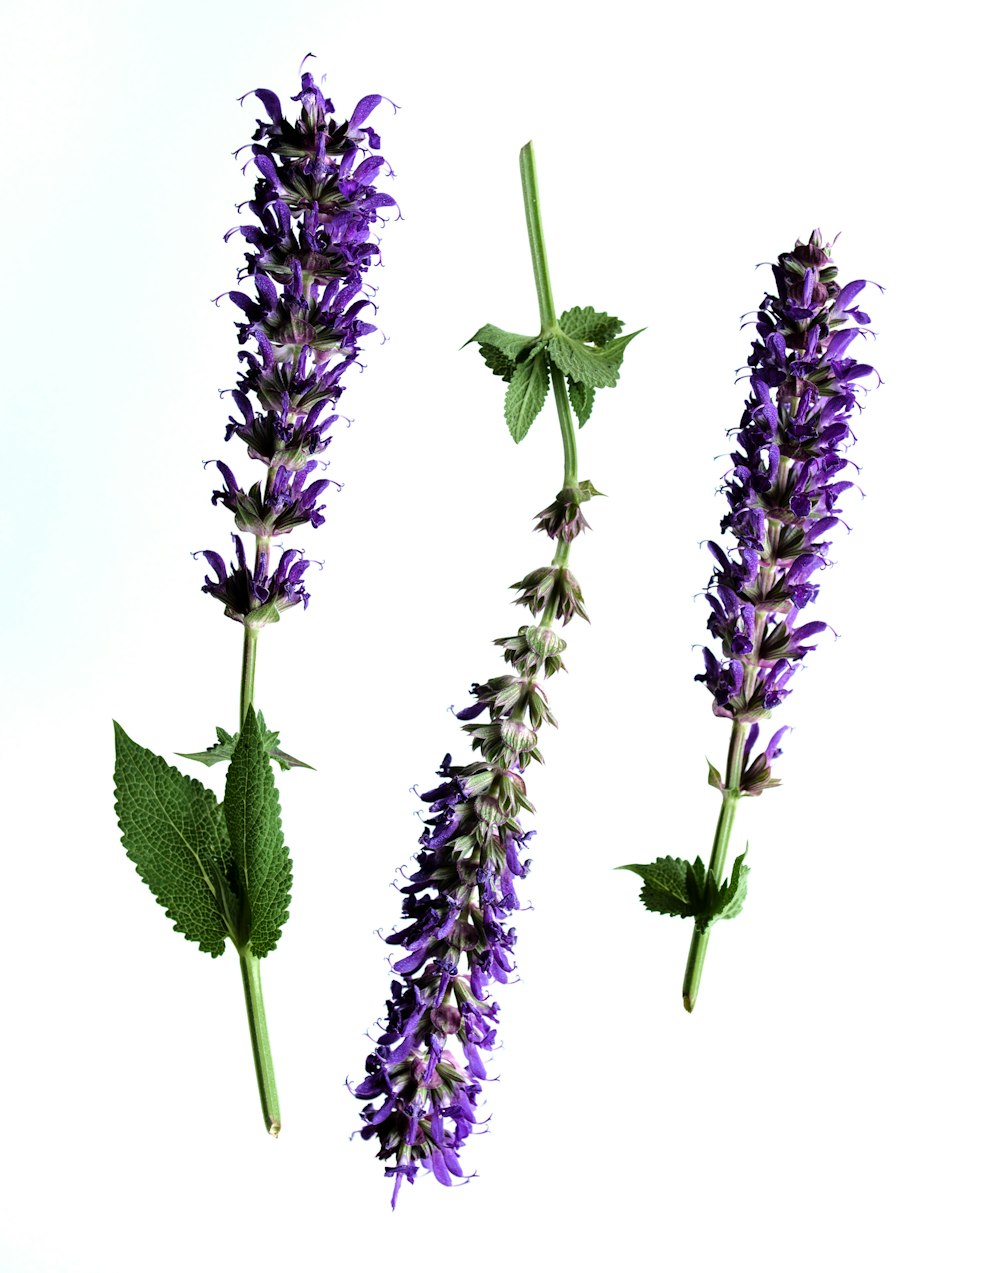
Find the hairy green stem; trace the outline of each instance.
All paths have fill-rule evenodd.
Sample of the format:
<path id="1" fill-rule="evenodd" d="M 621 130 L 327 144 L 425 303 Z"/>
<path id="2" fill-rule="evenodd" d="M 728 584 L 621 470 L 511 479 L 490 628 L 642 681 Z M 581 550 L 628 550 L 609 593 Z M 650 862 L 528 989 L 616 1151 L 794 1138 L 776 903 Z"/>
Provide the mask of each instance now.
<path id="1" fill-rule="evenodd" d="M 239 727 L 242 728 L 247 712 L 252 705 L 254 697 L 255 671 L 256 665 L 256 649 L 258 633 L 257 629 L 244 625 L 244 633 L 240 698 L 240 712 Z"/>
<path id="2" fill-rule="evenodd" d="M 563 483 L 564 489 L 577 485 L 577 448 L 574 424 L 564 374 L 552 364 L 551 373 L 553 392 L 558 412 L 563 445 L 564 461 L 564 474 Z"/>
<path id="3" fill-rule="evenodd" d="M 520 171 L 526 221 L 539 309 L 541 333 L 544 337 L 558 328 L 542 225 L 537 177 L 532 143 L 528 141 L 520 151 Z M 550 363 L 551 382 L 559 420 L 563 447 L 564 463 L 563 488 L 577 485 L 577 449 L 575 428 L 565 378 L 561 370 Z M 568 556 L 568 544 L 559 543 L 553 565 L 563 565 Z"/>
<path id="4" fill-rule="evenodd" d="M 747 727 L 741 721 L 733 721 L 721 807 L 714 837 L 709 866 L 710 873 L 718 882 L 722 880 L 733 825 L 740 796 L 740 783 L 743 759 L 742 755 Z M 697 998 L 711 928 L 700 928 L 697 923 L 691 942 L 682 990 L 684 1008 L 689 1012 L 693 1012 Z"/>
<path id="5" fill-rule="evenodd" d="M 244 948 L 239 952 L 245 1000 L 258 1088 L 265 1125 L 270 1134 L 276 1137 L 280 1129 L 280 1109 L 268 1034 L 258 958 Z M 257 641 L 259 629 L 244 624 L 244 635 L 240 695 L 240 730 L 254 704 Z M 266 536 L 256 536 L 255 577 L 263 564 L 265 575 L 269 566 L 271 539 Z M 273 485 L 274 469 L 269 467 L 264 492 L 269 493 Z"/>
<path id="6" fill-rule="evenodd" d="M 240 953 L 240 964 L 257 1081 L 265 1127 L 271 1135 L 277 1137 L 281 1126 L 280 1108 L 270 1047 L 261 982 L 259 959 L 244 948 Z"/>
<path id="7" fill-rule="evenodd" d="M 532 144 L 529 140 L 520 150 L 520 171 L 525 211 L 542 331 L 544 335 L 556 327 L 556 314 L 549 275 L 541 218 L 536 171 Z"/>

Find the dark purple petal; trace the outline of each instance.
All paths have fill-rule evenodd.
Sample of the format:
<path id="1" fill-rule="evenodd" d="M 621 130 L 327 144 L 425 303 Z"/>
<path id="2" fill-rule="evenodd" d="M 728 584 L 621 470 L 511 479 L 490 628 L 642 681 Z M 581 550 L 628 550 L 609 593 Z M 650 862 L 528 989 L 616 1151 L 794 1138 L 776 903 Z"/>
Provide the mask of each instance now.
<path id="1" fill-rule="evenodd" d="M 268 89 L 259 88 L 251 94 L 258 98 L 274 124 L 280 124 L 283 119 L 280 100 L 276 94 Z"/>
<path id="2" fill-rule="evenodd" d="M 276 191 L 281 189 L 282 185 L 276 168 L 272 159 L 267 154 L 259 153 L 254 156 L 254 162 L 261 173 Z"/>
<path id="3" fill-rule="evenodd" d="M 348 133 L 352 134 L 370 115 L 375 108 L 383 99 L 381 95 L 372 94 L 364 97 L 359 101 L 348 123 Z"/>
<path id="4" fill-rule="evenodd" d="M 844 311 L 850 303 L 864 288 L 868 281 L 859 279 L 851 282 L 841 288 L 836 301 L 834 308 L 836 312 Z"/>

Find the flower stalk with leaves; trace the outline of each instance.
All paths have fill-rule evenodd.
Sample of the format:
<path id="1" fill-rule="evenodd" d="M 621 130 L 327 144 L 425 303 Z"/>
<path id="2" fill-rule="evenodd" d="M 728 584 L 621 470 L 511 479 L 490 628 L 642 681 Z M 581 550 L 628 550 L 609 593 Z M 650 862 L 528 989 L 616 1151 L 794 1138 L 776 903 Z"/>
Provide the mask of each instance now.
<path id="1" fill-rule="evenodd" d="M 487 1073 L 483 1055 L 495 1045 L 498 1008 L 489 988 L 510 978 L 516 935 L 508 920 L 518 907 L 516 885 L 529 869 L 523 851 L 531 834 L 521 827 L 521 813 L 532 811 L 523 777 L 531 761 L 540 759 L 537 736 L 544 725 L 554 725 L 543 682 L 562 668 L 565 643 L 552 626 L 585 615 L 580 587 L 567 566 L 572 542 L 587 526 L 581 506 L 600 492 L 577 476 L 576 429 L 590 417 L 596 389 L 616 384 L 625 348 L 637 333 L 620 337 L 622 322 L 589 308 L 570 310 L 556 317 L 544 245 L 531 143 L 520 152 L 521 179 L 540 315 L 540 334 L 524 337 L 487 324 L 472 337 L 490 369 L 507 383 L 505 417 L 514 441 L 521 442 L 541 410 L 551 385 L 563 441 L 564 479 L 555 501 L 538 515 L 538 526 L 556 543 L 552 561 L 512 586 L 534 621 L 496 642 L 512 672 L 473 686 L 474 703 L 457 714 L 478 758 L 460 766 L 447 754 L 438 774 L 444 781 L 421 797 L 430 807 L 414 869 L 402 887 L 404 926 L 386 940 L 407 953 L 396 959 L 386 1022 L 354 1094 L 364 1101 L 362 1137 L 378 1140 L 378 1158 L 388 1163 L 386 1175 L 394 1178 L 392 1206 L 404 1179 L 412 1182 L 423 1167 L 445 1186 L 463 1175 L 459 1153 L 477 1122 L 477 1105 Z"/>
<path id="2" fill-rule="evenodd" d="M 772 771 L 786 727 L 781 727 L 759 748 L 760 723 L 789 696 L 791 678 L 827 623 L 799 620 L 800 613 L 818 596 L 817 573 L 828 565 L 829 534 L 840 521 L 839 498 L 854 485 L 842 475 L 849 462 L 842 453 L 854 438 L 850 422 L 858 406 L 859 381 L 874 372 L 872 367 L 847 355 L 848 347 L 859 334 L 868 335 L 869 316 L 852 303 L 867 283 L 860 279 L 840 287 L 830 251 L 817 230 L 773 265 L 777 292 L 766 295 L 759 309 L 748 371 L 750 388 L 724 488 L 729 508 L 720 525 L 736 540 L 728 551 L 714 542 L 708 545 L 716 564 L 709 588 L 709 631 L 721 644 L 722 659 L 706 647 L 700 679 L 712 693 L 714 713 L 732 722 L 725 774 L 709 764 L 709 783 L 721 792 L 722 801 L 709 863 L 664 856 L 649 864 L 624 866 L 644 878 L 641 900 L 652 911 L 695 919 L 682 993 L 685 1009 L 694 1010 L 712 924 L 740 913 L 746 892 L 745 852 L 735 859 L 728 880 L 724 870 L 738 802 L 779 784 Z"/>
<path id="3" fill-rule="evenodd" d="M 229 465 L 217 462 L 223 485 L 212 497 L 235 517 L 235 561 L 230 565 L 214 550 L 202 553 L 215 577 L 207 576 L 203 591 L 218 599 L 243 631 L 238 734 L 217 729 L 218 741 L 206 751 L 181 754 L 208 765 L 228 761 L 224 801 L 135 742 L 115 723 L 117 810 L 126 852 L 179 931 L 213 956 L 222 954 L 229 939 L 239 954 L 257 1081 L 265 1125 L 274 1136 L 280 1130 L 280 1111 L 261 988 L 260 960 L 275 948 L 288 913 L 292 867 L 283 838 L 271 762 L 283 769 L 303 765 L 283 751 L 253 702 L 258 634 L 288 609 L 309 602 L 303 579 L 309 563 L 300 550 L 286 547 L 274 561 L 275 542 L 297 527 L 324 523 L 322 497 L 331 482 L 313 476 L 327 447 L 344 374 L 359 357 L 359 340 L 377 329 L 361 316 L 372 302 L 363 292 L 365 271 L 379 258 L 371 227 L 393 199 L 372 185 L 384 165 L 378 136 L 366 122 L 382 97 L 364 97 L 348 120 L 339 123 L 311 73 L 302 76 L 298 116 L 286 119 L 277 95 L 264 88 L 254 92 L 265 111 L 250 148 L 258 180 L 249 206 L 257 223 L 237 227 L 249 248 L 244 276 L 253 281 L 256 298 L 237 290 L 228 294 L 244 316 L 237 324 L 242 372 L 232 396 L 236 409 L 225 436 L 242 440 L 251 460 L 264 465 L 263 477 L 244 490 Z M 251 557 L 241 535 L 254 537 Z"/>

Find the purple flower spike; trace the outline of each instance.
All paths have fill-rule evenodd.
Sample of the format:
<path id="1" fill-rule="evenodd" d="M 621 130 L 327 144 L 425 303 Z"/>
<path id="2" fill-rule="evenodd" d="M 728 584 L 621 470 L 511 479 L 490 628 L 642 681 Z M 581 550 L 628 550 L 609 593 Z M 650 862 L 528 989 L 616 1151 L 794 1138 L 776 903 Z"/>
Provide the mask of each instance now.
<path id="1" fill-rule="evenodd" d="M 642 904 L 659 914 L 682 915 L 695 921 L 681 992 L 685 1009 L 694 1012 L 712 924 L 739 914 L 747 891 L 746 849 L 724 875 L 738 802 L 780 784 L 773 772 L 788 726 L 781 726 L 761 748 L 761 721 L 788 698 L 791 678 L 831 625 L 801 614 L 819 595 L 819 574 L 827 566 L 830 538 L 841 524 L 840 498 L 853 484 L 842 479 L 862 382 L 874 369 L 846 354 L 858 336 L 869 336 L 868 315 L 851 304 L 866 285 L 861 278 L 840 288 L 828 245 L 814 229 L 807 243 L 798 242 L 773 265 L 776 291 L 765 295 L 757 312 L 757 335 L 748 358 L 749 392 L 723 488 L 729 508 L 720 524 L 733 540 L 731 545 L 708 544 L 714 564 L 709 585 L 709 630 L 721 647 L 718 653 L 705 648 L 705 670 L 696 676 L 712 694 L 712 712 L 729 719 L 731 732 L 724 775 L 709 762 L 709 781 L 723 801 L 708 861 L 666 857 L 625 867 L 643 878 Z"/>
<path id="2" fill-rule="evenodd" d="M 747 401 L 725 489 L 729 509 L 721 525 L 736 541 L 729 551 L 710 543 L 715 565 L 708 597 L 711 609 L 708 627 L 721 644 L 721 659 L 706 649 L 706 670 L 697 676 L 713 692 L 715 713 L 748 724 L 766 714 L 790 693 L 789 680 L 826 625 L 820 621 L 798 623 L 799 612 L 819 596 L 817 572 L 827 564 L 828 536 L 840 523 L 838 499 L 853 483 L 836 479 L 847 463 L 841 452 L 854 439 L 849 422 L 858 407 L 859 381 L 874 371 L 846 354 L 854 337 L 868 334 L 868 316 L 851 304 L 866 284 L 860 279 L 839 288 L 829 249 L 816 230 L 807 243 L 800 242 L 773 266 L 777 293 L 765 296 L 757 316 L 757 335 L 749 359 L 751 395 Z M 761 771 L 767 780 L 777 741 L 744 770 L 755 773 L 743 793 L 759 795 Z"/>
<path id="3" fill-rule="evenodd" d="M 524 770 L 539 756 L 536 737 L 543 724 L 555 725 L 540 681 L 561 669 L 564 643 L 550 627 L 522 627 L 517 636 L 496 641 L 519 675 L 500 676 L 472 687 L 475 707 L 456 713 L 482 760 L 460 767 L 446 754 L 437 774 L 443 781 L 420 796 L 428 809 L 415 866 L 402 888 L 404 925 L 385 940 L 409 953 L 392 956 L 393 979 L 385 1025 L 354 1094 L 364 1101 L 362 1138 L 378 1140 L 378 1158 L 389 1163 L 385 1175 L 394 1177 L 393 1207 L 404 1175 L 411 1183 L 419 1169 L 426 1169 L 443 1185 L 465 1177 L 458 1154 L 478 1122 L 477 1106 L 487 1074 L 486 1055 L 496 1046 L 498 1010 L 490 992 L 491 983 L 507 984 L 513 971 L 516 933 L 509 920 L 519 906 L 515 884 L 530 868 L 523 851 L 533 832 L 524 832 L 519 815 L 532 809 L 525 794 Z"/>
<path id="4" fill-rule="evenodd" d="M 818 573 L 828 564 L 829 538 L 841 524 L 839 499 L 853 484 L 840 477 L 848 463 L 842 452 L 851 444 L 861 382 L 874 368 L 847 355 L 857 335 L 868 336 L 868 316 L 852 303 L 867 284 L 861 279 L 840 288 L 830 251 L 817 230 L 772 266 L 777 290 L 765 296 L 757 313 L 756 336 L 748 361 L 750 388 L 724 488 L 729 508 L 720 525 L 735 541 L 729 548 L 708 544 L 715 564 L 708 591 L 710 633 L 720 643 L 720 654 L 704 649 L 705 670 L 696 676 L 712 693 L 714 714 L 731 719 L 731 741 L 724 775 L 710 763 L 708 780 L 722 795 L 722 807 L 708 864 L 665 857 L 645 866 L 629 865 L 647 882 L 641 898 L 650 910 L 693 918 L 694 928 L 682 989 L 683 1007 L 692 1012 L 697 1001 L 710 930 L 715 921 L 739 914 L 746 892 L 745 852 L 734 860 L 729 878 L 723 875 L 738 802 L 779 784 L 772 771 L 787 727 L 779 728 L 759 751 L 760 721 L 786 700 L 794 673 L 829 625 L 799 615 L 819 597 Z"/>
<path id="5" fill-rule="evenodd" d="M 529 142 L 520 154 L 522 190 L 539 303 L 540 335 L 536 342 L 487 323 L 473 338 L 490 370 L 509 383 L 504 414 L 515 441 L 520 441 L 543 403 L 536 401 L 529 419 L 512 422 L 510 403 L 521 400 L 527 383 L 552 385 L 563 444 L 562 490 L 538 516 L 538 528 L 556 542 L 551 561 L 511 586 L 533 621 L 495 642 L 509 671 L 472 686 L 473 704 L 456 714 L 475 754 L 472 763 L 457 766 L 447 754 L 438 772 L 442 781 L 420 797 L 428 807 L 416 862 L 401 888 L 403 924 L 388 937 L 393 974 L 386 1021 L 366 1062 L 367 1076 L 354 1090 L 364 1104 L 362 1138 L 376 1142 L 378 1158 L 393 1181 L 393 1207 L 403 1182 L 424 1171 L 446 1186 L 468 1178 L 461 1161 L 462 1148 L 480 1120 L 476 1111 L 496 1043 L 498 1011 L 492 985 L 508 983 L 514 970 L 515 931 L 510 921 L 519 904 L 516 883 L 528 873 L 521 815 L 530 810 L 524 777 L 530 762 L 540 760 L 537 737 L 543 725 L 555 725 L 542 682 L 563 669 L 564 642 L 553 625 L 587 617 L 580 586 L 568 565 L 573 541 L 588 527 L 580 506 L 599 494 L 591 482 L 578 480 L 573 410 L 581 424 L 590 416 L 596 387 L 614 384 L 624 347 L 637 333 L 615 340 L 624 323 L 588 305 L 563 312 L 551 355 L 548 340 L 554 313 L 541 225 L 533 151 Z M 570 348 L 576 376 L 567 380 L 561 359 Z M 351 121 L 356 127 L 366 118 L 370 103 L 364 101 Z M 530 351 L 527 361 L 511 351 Z"/>
<path id="6" fill-rule="evenodd" d="M 489 981 L 506 982 L 513 969 L 511 954 L 517 938 L 507 919 L 519 907 L 513 881 L 527 873 L 519 851 L 529 837 L 520 827 L 517 813 L 528 806 L 521 771 L 529 757 L 520 750 L 526 740 L 507 731 L 512 744 L 491 764 L 455 765 L 448 754 L 438 772 L 444 782 L 420 797 L 430 808 L 415 867 L 403 887 L 405 928 L 387 938 L 390 945 L 404 947 L 412 953 L 391 965 L 398 978 L 392 983 L 385 1028 L 367 1064 L 368 1078 L 354 1090 L 360 1099 L 379 1098 L 382 1104 L 365 1104 L 362 1137 L 379 1139 L 378 1158 L 395 1162 L 385 1173 L 396 1178 L 391 1203 L 395 1206 L 402 1175 L 412 1181 L 418 1168 L 427 1168 L 442 1185 L 463 1177 L 458 1154 L 476 1124 L 476 1106 L 486 1074 L 482 1053 L 495 1045 L 498 1008 L 489 995 Z M 488 703 L 494 720 L 511 719 L 497 714 L 495 692 Z"/>
<path id="7" fill-rule="evenodd" d="M 297 116 L 285 117 L 278 95 L 263 87 L 251 93 L 266 114 L 253 137 L 251 171 L 257 175 L 254 196 L 247 204 L 258 222 L 235 228 L 249 246 L 242 278 L 248 289 L 227 293 L 238 309 L 241 375 L 231 395 L 236 409 L 225 435 L 245 442 L 250 458 L 266 466 L 266 476 L 244 490 L 227 464 L 217 463 L 225 486 L 212 496 L 233 514 L 237 529 L 256 537 L 256 560 L 251 573 L 239 549 L 240 562 L 216 584 L 209 580 L 204 590 L 224 601 L 227 615 L 253 628 L 277 618 L 279 611 L 307 597 L 300 580 L 307 564 L 300 556 L 271 573 L 270 548 L 273 538 L 302 525 L 320 526 L 324 520 L 321 498 L 330 481 L 309 479 L 327 445 L 346 371 L 358 360 L 361 340 L 374 332 L 371 297 L 362 294 L 366 272 L 380 257 L 371 232 L 395 200 L 374 187 L 386 164 L 376 153 L 381 139 L 365 122 L 383 99 L 376 94 L 363 98 L 347 120 L 337 123 L 331 105 L 310 73 L 301 76 Z M 254 612 L 267 607 L 267 618 Z M 207 556 L 214 568 L 217 554 Z"/>

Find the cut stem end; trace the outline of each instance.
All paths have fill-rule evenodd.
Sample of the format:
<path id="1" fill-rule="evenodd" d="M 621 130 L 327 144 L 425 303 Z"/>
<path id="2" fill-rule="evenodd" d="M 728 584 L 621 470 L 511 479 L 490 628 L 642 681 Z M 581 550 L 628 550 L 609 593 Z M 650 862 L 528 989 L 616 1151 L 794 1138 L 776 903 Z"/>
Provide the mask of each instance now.
<path id="1" fill-rule="evenodd" d="M 256 1077 L 265 1127 L 271 1136 L 277 1137 L 281 1127 L 280 1109 L 266 1020 L 260 974 L 260 960 L 244 948 L 240 953 L 240 962 Z"/>

